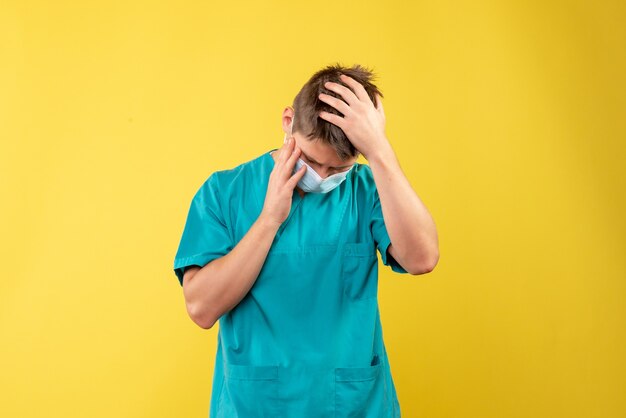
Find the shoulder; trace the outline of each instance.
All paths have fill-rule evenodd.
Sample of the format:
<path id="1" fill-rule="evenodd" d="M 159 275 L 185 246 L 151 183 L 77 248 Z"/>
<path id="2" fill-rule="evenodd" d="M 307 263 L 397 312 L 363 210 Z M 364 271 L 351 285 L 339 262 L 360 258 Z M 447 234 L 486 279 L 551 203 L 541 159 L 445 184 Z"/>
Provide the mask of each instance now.
<path id="1" fill-rule="evenodd" d="M 351 174 L 351 178 L 353 185 L 353 191 L 358 194 L 366 196 L 368 198 L 373 198 L 377 192 L 376 185 L 372 171 L 369 165 L 366 164 L 356 163 L 353 169 Z"/>
<path id="2" fill-rule="evenodd" d="M 252 159 L 239 164 L 233 167 L 214 171 L 208 176 L 202 185 L 204 187 L 218 188 L 221 190 L 225 190 L 243 181 L 245 181 L 260 170 L 263 162 L 264 154 L 263 154 Z"/>
<path id="3" fill-rule="evenodd" d="M 354 183 L 362 187 L 369 188 L 367 189 L 375 188 L 375 184 L 373 174 L 368 164 L 355 163 L 352 175 Z"/>
<path id="4" fill-rule="evenodd" d="M 223 197 L 227 197 L 235 191 L 241 188 L 244 183 L 249 184 L 264 168 L 263 160 L 266 155 L 263 154 L 252 159 L 239 164 L 233 167 L 214 171 L 207 177 L 198 190 L 199 193 L 210 193 L 219 195 Z"/>
<path id="5" fill-rule="evenodd" d="M 367 164 L 356 163 L 349 174 L 350 184 L 350 189 L 351 198 L 360 209 L 362 211 L 367 211 L 374 207 L 377 196 L 376 184 L 371 169 Z"/>

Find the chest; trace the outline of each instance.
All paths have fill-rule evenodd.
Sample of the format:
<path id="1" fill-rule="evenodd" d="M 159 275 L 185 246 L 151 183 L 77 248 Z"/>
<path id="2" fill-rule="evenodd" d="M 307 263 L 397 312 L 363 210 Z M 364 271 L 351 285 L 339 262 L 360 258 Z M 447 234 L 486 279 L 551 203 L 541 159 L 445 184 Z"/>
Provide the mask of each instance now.
<path id="1" fill-rule="evenodd" d="M 301 196 L 299 190 L 294 190 L 289 215 L 277 232 L 272 246 L 295 246 L 337 244 L 349 242 L 368 242 L 372 240 L 369 222 L 371 211 L 365 202 L 357 196 L 348 188 L 344 188 L 336 193 L 305 193 Z M 264 198 L 255 199 L 249 194 L 238 197 L 231 197 L 226 208 L 227 214 L 226 218 L 234 246 L 244 237 L 261 213 L 263 206 Z"/>

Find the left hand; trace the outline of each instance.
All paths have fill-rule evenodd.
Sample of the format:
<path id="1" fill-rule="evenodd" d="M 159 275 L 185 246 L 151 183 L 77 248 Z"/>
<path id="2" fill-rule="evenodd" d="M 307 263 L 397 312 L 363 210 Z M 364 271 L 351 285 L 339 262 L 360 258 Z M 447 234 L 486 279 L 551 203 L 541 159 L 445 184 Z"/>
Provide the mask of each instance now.
<path id="1" fill-rule="evenodd" d="M 355 148 L 367 159 L 375 153 L 377 149 L 382 149 L 388 142 L 385 133 L 385 116 L 380 95 L 376 95 L 376 107 L 372 102 L 363 86 L 358 82 L 345 74 L 341 74 L 340 79 L 352 89 L 333 82 L 326 82 L 324 87 L 339 94 L 344 100 L 323 93 L 319 94 L 319 99 L 325 102 L 343 114 L 343 116 L 321 111 L 319 116 L 341 128 Z"/>

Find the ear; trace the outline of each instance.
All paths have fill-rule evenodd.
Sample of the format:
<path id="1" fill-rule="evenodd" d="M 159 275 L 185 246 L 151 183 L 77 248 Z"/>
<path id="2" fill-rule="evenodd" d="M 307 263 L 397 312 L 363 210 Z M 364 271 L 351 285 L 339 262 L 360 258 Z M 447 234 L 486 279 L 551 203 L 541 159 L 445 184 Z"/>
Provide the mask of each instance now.
<path id="1" fill-rule="evenodd" d="M 286 135 L 291 135 L 292 131 L 292 127 L 294 116 L 294 111 L 293 107 L 289 106 L 286 106 L 282 113 L 282 127 L 285 134 Z"/>

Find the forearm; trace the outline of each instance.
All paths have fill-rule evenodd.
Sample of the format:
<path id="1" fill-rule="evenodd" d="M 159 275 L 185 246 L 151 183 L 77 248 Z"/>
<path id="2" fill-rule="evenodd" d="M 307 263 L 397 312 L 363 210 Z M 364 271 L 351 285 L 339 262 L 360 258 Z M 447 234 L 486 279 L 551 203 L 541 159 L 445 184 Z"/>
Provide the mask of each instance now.
<path id="1" fill-rule="evenodd" d="M 435 224 L 426 207 L 413 189 L 410 183 L 402 171 L 397 158 L 390 144 L 387 145 L 368 160 L 377 187 L 386 228 L 400 264 L 406 266 L 410 266 L 411 270 L 420 271 L 431 270 L 437 262 L 439 256 L 438 247 L 438 238 Z"/>
<path id="2" fill-rule="evenodd" d="M 190 310 L 198 320 L 207 323 L 211 326 L 226 312 L 235 307 L 245 296 L 251 288 L 256 280 L 264 263 L 277 231 L 280 225 L 274 222 L 267 221 L 262 214 L 253 224 L 246 234 L 228 254 L 212 261 L 196 272 L 186 285 L 184 289 L 186 302 Z"/>

